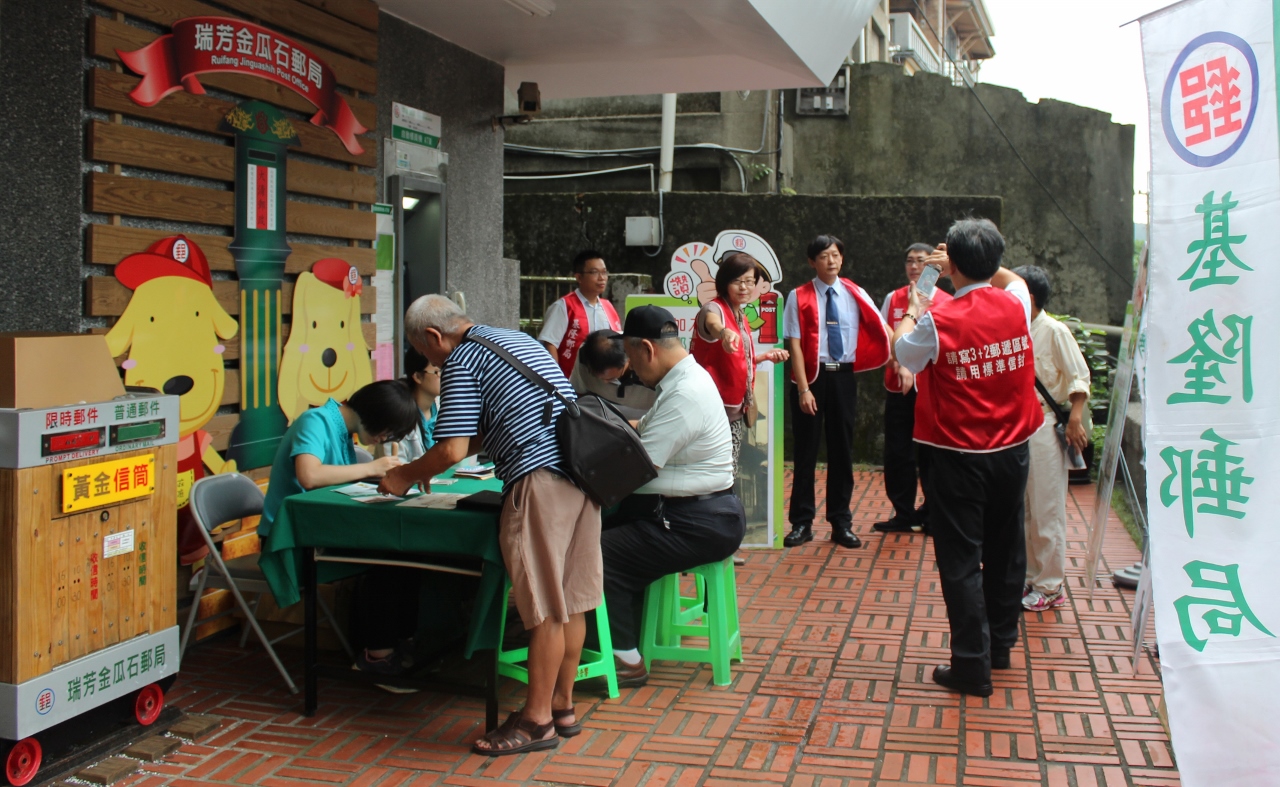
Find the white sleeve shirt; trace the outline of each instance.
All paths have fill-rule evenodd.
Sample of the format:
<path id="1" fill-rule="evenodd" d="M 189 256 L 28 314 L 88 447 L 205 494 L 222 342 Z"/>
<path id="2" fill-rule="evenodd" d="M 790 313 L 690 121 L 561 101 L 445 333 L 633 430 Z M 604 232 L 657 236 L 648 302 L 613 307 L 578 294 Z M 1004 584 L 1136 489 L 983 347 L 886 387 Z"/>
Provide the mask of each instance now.
<path id="1" fill-rule="evenodd" d="M 916 322 L 914 330 L 900 337 L 894 347 L 897 362 L 914 374 L 918 374 L 931 362 L 936 361 L 939 347 L 936 326 L 930 313 L 926 313 Z M 1004 290 L 1017 298 L 1023 308 L 1028 330 L 1031 324 L 1031 298 L 1025 283 L 1015 281 Z M 959 299 L 973 290 L 991 286 L 987 281 L 957 289 L 953 299 Z"/>
<path id="2" fill-rule="evenodd" d="M 832 288 L 816 277 L 813 281 L 816 293 L 819 320 L 818 341 L 818 363 L 852 363 L 855 359 L 860 316 L 859 307 L 853 296 L 846 287 L 837 283 Z M 834 289 L 839 315 L 840 330 L 843 341 L 843 352 L 840 358 L 832 358 L 827 348 L 828 342 L 825 321 L 827 294 L 828 289 Z M 801 339 L 801 333 L 796 296 L 796 290 L 787 295 L 784 312 L 784 339 Z"/>

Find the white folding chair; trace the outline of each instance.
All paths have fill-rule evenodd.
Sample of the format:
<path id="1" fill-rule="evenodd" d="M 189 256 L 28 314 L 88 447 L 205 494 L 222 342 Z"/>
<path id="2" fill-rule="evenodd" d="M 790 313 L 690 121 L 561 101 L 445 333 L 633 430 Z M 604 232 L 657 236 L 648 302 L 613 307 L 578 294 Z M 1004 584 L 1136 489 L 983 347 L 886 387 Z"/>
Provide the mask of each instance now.
<path id="1" fill-rule="evenodd" d="M 257 621 L 255 613 L 262 595 L 271 592 L 255 554 L 224 561 L 220 550 L 213 540 L 212 531 L 226 522 L 262 514 L 264 496 L 255 482 L 236 472 L 204 477 L 193 485 L 190 494 L 191 510 L 209 549 L 205 569 L 201 571 L 186 626 L 181 637 L 180 656 L 184 655 L 192 632 L 196 626 L 232 614 L 234 610 L 227 610 L 197 621 L 199 603 L 206 587 L 226 589 L 232 593 L 237 606 L 245 616 L 247 626 L 241 639 L 241 647 L 245 644 L 249 628 L 255 633 L 285 681 L 291 693 L 297 693 L 298 689 L 274 650 L 272 645 L 303 632 L 303 627 L 294 628 L 270 640 Z M 328 607 L 321 598 L 317 597 L 320 608 L 348 656 L 354 661 L 355 655 Z M 244 593 L 254 594 L 253 604 L 246 602 Z"/>

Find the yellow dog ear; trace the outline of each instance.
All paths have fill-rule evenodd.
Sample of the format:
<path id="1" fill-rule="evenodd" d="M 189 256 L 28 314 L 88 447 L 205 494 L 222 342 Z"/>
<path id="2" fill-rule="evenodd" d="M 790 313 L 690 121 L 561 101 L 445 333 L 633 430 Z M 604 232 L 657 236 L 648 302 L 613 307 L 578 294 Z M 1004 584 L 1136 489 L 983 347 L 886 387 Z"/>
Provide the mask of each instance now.
<path id="1" fill-rule="evenodd" d="M 131 307 L 133 303 L 131 299 L 124 312 L 117 320 L 115 324 L 108 332 L 105 337 L 110 351 L 113 357 L 118 357 L 128 351 L 131 345 L 135 321 Z"/>
<path id="2" fill-rule="evenodd" d="M 239 327 L 238 320 L 227 313 L 218 301 L 210 288 L 208 295 L 210 305 L 209 310 L 212 315 L 213 325 L 216 335 L 222 339 L 230 339 L 237 335 Z"/>
<path id="3" fill-rule="evenodd" d="M 310 272 L 302 272 L 294 286 L 290 335 L 282 352 L 277 387 L 277 393 L 280 406 L 290 423 L 309 406 L 300 392 L 299 378 L 301 374 L 302 355 L 297 349 L 299 345 L 307 343 L 310 326 L 306 311 L 307 295 L 315 278 Z"/>

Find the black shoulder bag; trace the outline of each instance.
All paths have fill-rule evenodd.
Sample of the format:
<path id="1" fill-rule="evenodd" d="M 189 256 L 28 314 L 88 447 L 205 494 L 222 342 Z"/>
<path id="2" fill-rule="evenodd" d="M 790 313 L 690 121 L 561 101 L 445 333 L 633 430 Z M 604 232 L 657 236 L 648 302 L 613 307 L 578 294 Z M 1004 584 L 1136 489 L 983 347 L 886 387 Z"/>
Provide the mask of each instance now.
<path id="1" fill-rule="evenodd" d="M 1035 380 L 1036 387 L 1041 396 L 1054 413 L 1056 421 L 1055 433 L 1071 467 L 1075 469 L 1082 469 L 1086 466 L 1080 452 L 1071 447 L 1066 436 L 1066 427 L 1069 420 L 1069 415 L 1052 397 L 1047 389 L 1037 376 Z"/>
<path id="2" fill-rule="evenodd" d="M 574 401 L 566 398 L 555 386 L 503 347 L 483 337 L 473 335 L 466 337 L 491 350 L 530 381 L 566 407 L 556 426 L 556 434 L 568 475 L 588 496 L 603 507 L 614 505 L 657 476 L 656 469 L 644 448 L 638 434 L 623 415 L 607 401 L 593 393 L 585 393 Z M 544 423 L 551 423 L 552 403 L 548 400 L 544 412 Z"/>

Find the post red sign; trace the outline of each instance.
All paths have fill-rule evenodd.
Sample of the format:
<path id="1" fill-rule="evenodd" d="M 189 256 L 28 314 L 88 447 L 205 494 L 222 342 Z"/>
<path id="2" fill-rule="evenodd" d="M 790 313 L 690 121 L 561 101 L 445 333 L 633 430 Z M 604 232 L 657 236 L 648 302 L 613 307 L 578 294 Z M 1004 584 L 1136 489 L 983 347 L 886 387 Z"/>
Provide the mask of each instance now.
<path id="1" fill-rule="evenodd" d="M 363 149 L 355 137 L 367 131 L 355 117 L 342 95 L 335 91 L 336 80 L 330 67 L 303 45 L 256 24 L 225 17 L 190 17 L 174 22 L 171 34 L 162 36 L 141 49 L 132 52 L 116 51 L 126 66 L 142 77 L 141 82 L 129 95 L 140 106 L 151 107 L 171 93 L 183 89 L 194 94 L 206 93 L 196 77 L 200 73 L 232 72 L 266 78 L 295 92 L 318 108 L 310 123 L 334 131 L 351 154 L 363 153 Z"/>

